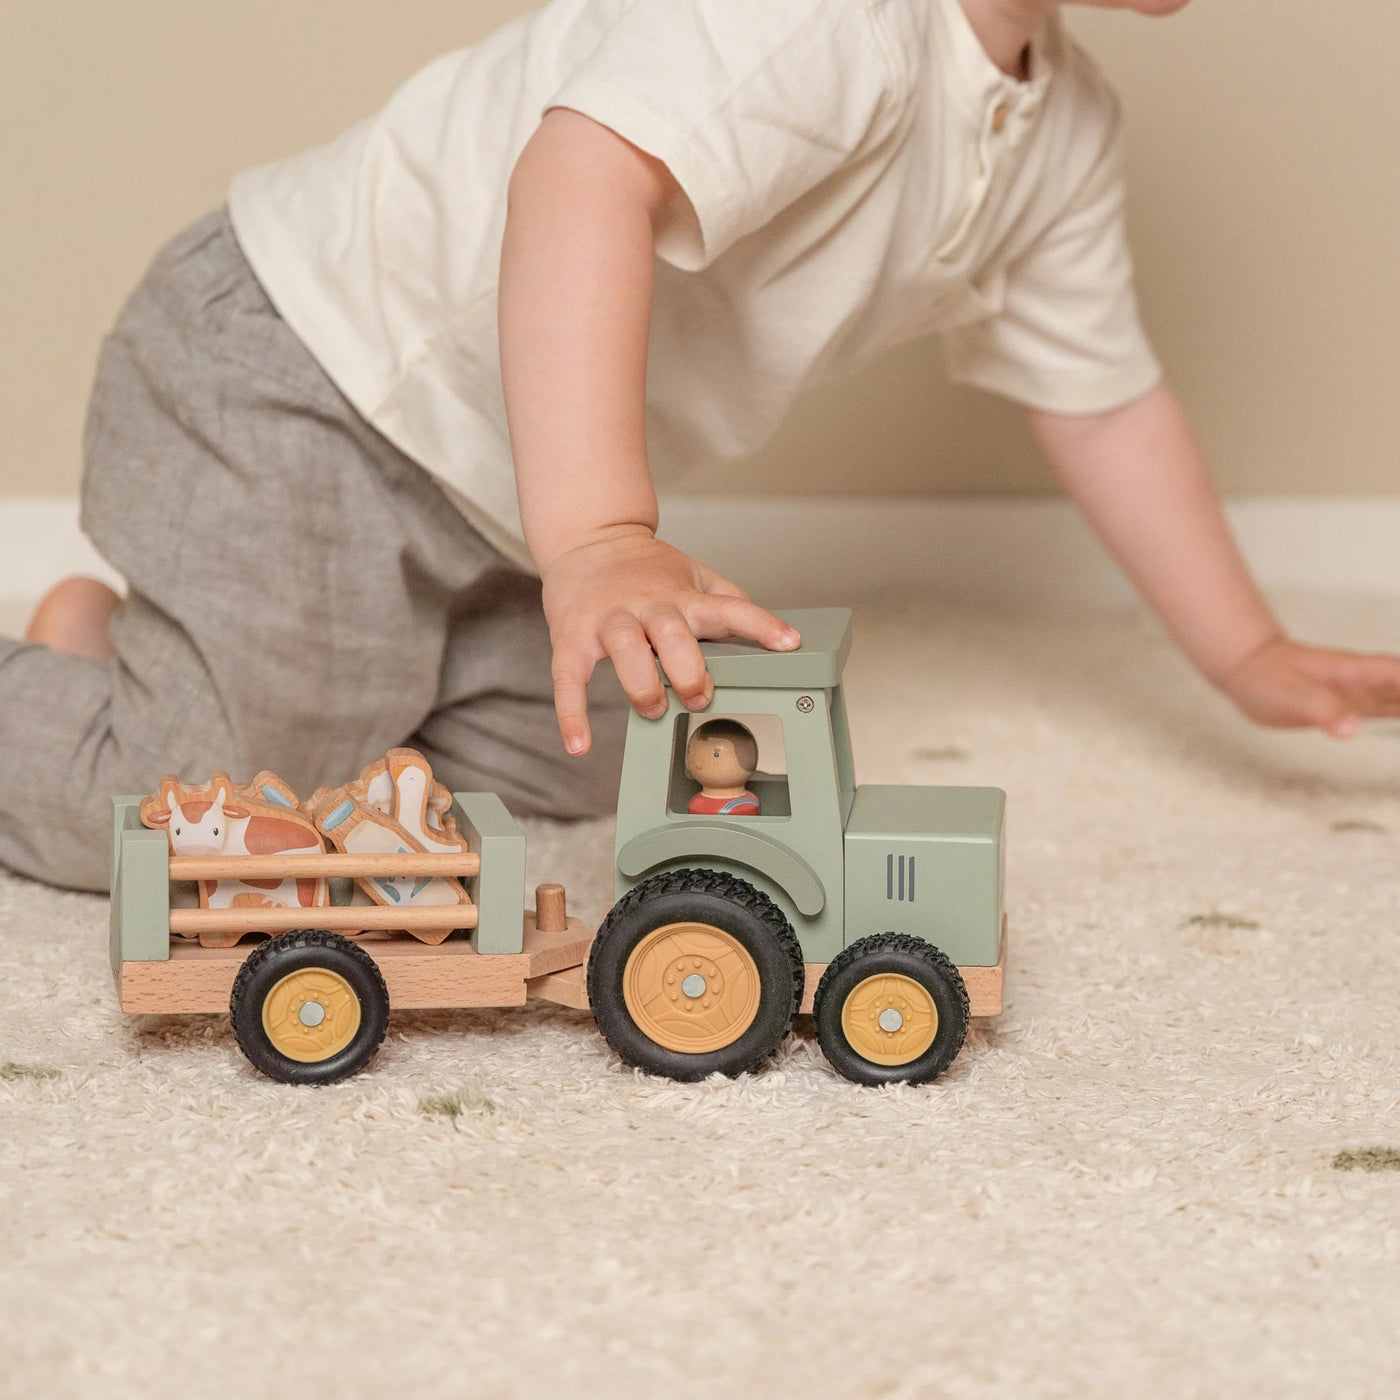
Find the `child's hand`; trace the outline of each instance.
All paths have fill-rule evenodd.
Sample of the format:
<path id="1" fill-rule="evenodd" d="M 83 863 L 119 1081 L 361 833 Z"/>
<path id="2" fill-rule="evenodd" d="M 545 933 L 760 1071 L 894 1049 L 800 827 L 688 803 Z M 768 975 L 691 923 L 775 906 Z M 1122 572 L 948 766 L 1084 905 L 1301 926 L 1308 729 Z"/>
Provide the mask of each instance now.
<path id="1" fill-rule="evenodd" d="M 1313 648 L 1282 637 L 1276 637 L 1259 646 L 1221 679 L 1220 687 L 1250 719 L 1266 726 L 1288 728 L 1316 727 L 1335 737 L 1347 739 L 1356 733 L 1363 718 L 1400 716 L 1400 658 Z"/>
<path id="2" fill-rule="evenodd" d="M 799 633 L 749 600 L 741 589 L 678 550 L 655 539 L 650 530 L 641 525 L 615 527 L 604 536 L 559 554 L 542 573 L 544 605 L 551 632 L 556 712 L 565 746 L 571 754 L 584 755 L 592 743 L 587 717 L 587 683 L 601 658 L 610 657 L 625 692 L 640 714 L 653 718 L 665 713 L 667 701 L 657 667 L 658 658 L 679 698 L 692 709 L 704 709 L 714 692 L 697 640 L 736 636 L 755 641 L 772 650 L 785 651 L 801 646 Z"/>

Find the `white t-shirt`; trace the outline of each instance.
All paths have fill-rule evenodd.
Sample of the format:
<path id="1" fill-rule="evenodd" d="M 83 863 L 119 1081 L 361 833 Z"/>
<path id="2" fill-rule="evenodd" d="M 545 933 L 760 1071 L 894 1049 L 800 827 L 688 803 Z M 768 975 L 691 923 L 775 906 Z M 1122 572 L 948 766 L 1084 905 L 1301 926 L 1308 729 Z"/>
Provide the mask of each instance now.
<path id="1" fill-rule="evenodd" d="M 658 486 L 676 486 L 704 465 L 752 451 L 772 433 L 799 391 L 898 341 L 941 330 L 952 376 L 1047 410 L 1076 414 L 1107 410 L 1149 391 L 1161 373 L 1139 323 L 1123 226 L 1118 104 L 1091 62 L 1052 19 L 1032 46 L 1030 80 L 1015 82 L 989 61 L 957 0 L 555 0 L 470 48 L 441 57 L 409 81 L 381 111 L 328 146 L 237 177 L 229 201 L 238 239 L 275 305 L 360 413 L 434 475 L 489 539 L 525 568 L 497 345 L 497 287 L 508 178 L 545 110 L 564 106 L 593 118 L 666 163 L 684 192 L 659 233 L 647 393 L 649 453 Z"/>

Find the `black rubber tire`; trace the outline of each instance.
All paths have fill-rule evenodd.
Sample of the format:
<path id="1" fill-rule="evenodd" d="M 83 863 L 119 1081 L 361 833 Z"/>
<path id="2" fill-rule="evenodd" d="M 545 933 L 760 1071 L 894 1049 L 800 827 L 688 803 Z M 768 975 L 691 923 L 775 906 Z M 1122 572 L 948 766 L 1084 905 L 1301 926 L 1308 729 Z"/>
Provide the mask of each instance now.
<path id="1" fill-rule="evenodd" d="M 768 896 L 735 876 L 709 870 L 683 869 L 649 877 L 624 896 L 606 917 L 593 944 L 587 970 L 588 994 L 597 1026 L 611 1048 L 629 1065 L 682 1082 L 695 1082 L 715 1073 L 738 1077 L 770 1058 L 787 1034 L 801 1001 L 805 972 L 801 947 L 786 916 Z M 674 1051 L 656 1043 L 633 1020 L 623 996 L 623 978 L 629 956 L 644 936 L 664 925 L 685 921 L 708 923 L 728 933 L 748 951 L 759 971 L 760 997 L 754 1021 L 734 1043 L 716 1050 L 697 1054 Z"/>
<path id="2" fill-rule="evenodd" d="M 280 934 L 257 947 L 242 964 L 231 992 L 230 1020 L 239 1047 L 254 1067 L 275 1081 L 292 1084 L 328 1084 L 347 1078 L 362 1069 L 379 1049 L 388 1028 L 389 999 L 382 973 L 370 954 L 347 938 L 322 930 L 306 929 Z M 277 1050 L 267 1035 L 262 1019 L 263 1003 L 274 987 L 288 974 L 310 967 L 325 968 L 346 979 L 360 1003 L 361 1020 L 353 1040 L 342 1050 L 323 1061 L 307 1063 L 291 1059 Z"/>
<path id="3" fill-rule="evenodd" d="M 846 1078 L 861 1085 L 932 1082 L 946 1070 L 962 1048 L 970 1023 L 970 1002 L 962 976 L 951 960 L 935 946 L 910 934 L 886 933 L 865 937 L 845 949 L 828 965 L 815 993 L 814 1018 L 819 1044 L 831 1065 Z M 883 972 L 901 974 L 915 980 L 930 993 L 938 1012 L 938 1028 L 932 1045 L 915 1060 L 903 1065 L 881 1065 L 863 1057 L 849 1044 L 842 1026 L 842 1011 L 848 996 L 866 978 Z"/>

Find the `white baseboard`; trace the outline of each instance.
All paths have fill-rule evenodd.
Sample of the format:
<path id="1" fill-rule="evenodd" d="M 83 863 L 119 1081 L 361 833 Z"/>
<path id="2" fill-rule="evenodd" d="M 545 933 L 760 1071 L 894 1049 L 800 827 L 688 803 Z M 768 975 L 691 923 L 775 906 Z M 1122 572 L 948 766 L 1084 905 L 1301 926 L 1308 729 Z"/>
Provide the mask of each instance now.
<path id="1" fill-rule="evenodd" d="M 0 497 L 0 599 L 35 599 L 65 575 L 77 573 L 95 576 L 115 585 L 121 581 L 78 528 L 78 501 L 64 497 Z"/>
<path id="2" fill-rule="evenodd" d="M 857 603 L 879 595 L 938 592 L 975 600 L 1053 605 L 1123 601 L 1130 591 L 1071 506 L 1063 500 L 1034 498 L 726 498 L 672 497 L 663 504 L 663 535 L 775 605 Z M 1392 497 L 1272 497 L 1237 500 L 1226 507 L 1243 549 L 1265 590 L 1345 591 L 1400 595 L 1400 496 Z M 67 498 L 0 498 L 0 600 L 34 599 L 65 573 L 86 573 L 118 581 L 77 527 L 77 502 Z"/>

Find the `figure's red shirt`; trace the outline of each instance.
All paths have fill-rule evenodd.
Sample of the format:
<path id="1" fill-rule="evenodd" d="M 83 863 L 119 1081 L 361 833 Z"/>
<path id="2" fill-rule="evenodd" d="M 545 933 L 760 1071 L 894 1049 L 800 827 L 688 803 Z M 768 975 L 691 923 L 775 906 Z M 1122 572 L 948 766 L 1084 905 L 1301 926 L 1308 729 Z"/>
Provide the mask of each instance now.
<path id="1" fill-rule="evenodd" d="M 730 798 L 710 798 L 701 793 L 693 797 L 690 801 L 688 809 L 691 814 L 713 814 L 747 816 L 755 816 L 760 814 L 759 800 L 753 793 L 746 790 L 741 796 Z"/>

